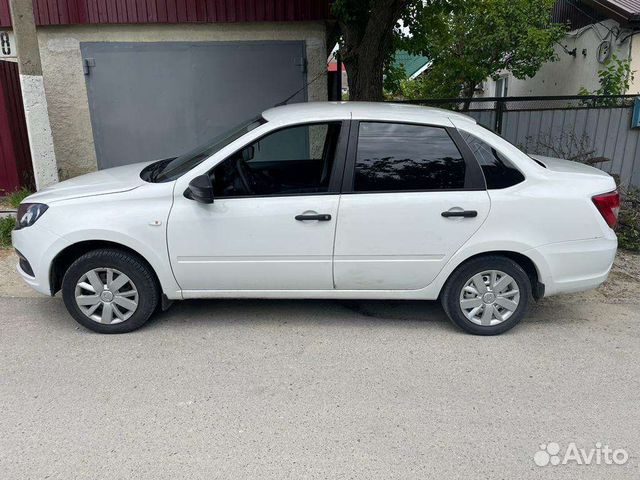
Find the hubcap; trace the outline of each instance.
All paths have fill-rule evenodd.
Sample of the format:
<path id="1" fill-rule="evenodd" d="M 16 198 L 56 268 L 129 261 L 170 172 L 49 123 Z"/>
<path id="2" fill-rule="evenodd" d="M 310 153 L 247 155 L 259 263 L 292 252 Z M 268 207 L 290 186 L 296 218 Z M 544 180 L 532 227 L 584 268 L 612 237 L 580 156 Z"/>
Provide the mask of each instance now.
<path id="1" fill-rule="evenodd" d="M 95 322 L 103 324 L 116 324 L 128 320 L 137 310 L 139 299 L 137 288 L 130 278 L 122 272 L 112 268 L 96 268 L 84 274 L 76 284 L 75 293 L 76 303 L 84 315 Z"/>
<path id="2" fill-rule="evenodd" d="M 488 270 L 476 274 L 466 282 L 460 294 L 460 306 L 463 313 L 471 322 L 483 326 L 492 326 L 500 324 L 512 316 L 518 308 L 520 297 L 520 293 L 517 283 L 510 275 L 498 270 Z"/>
<path id="3" fill-rule="evenodd" d="M 493 292 L 488 292 L 483 295 L 483 302 L 486 304 L 492 304 L 495 302 L 496 298 L 495 294 L 491 293 Z"/>

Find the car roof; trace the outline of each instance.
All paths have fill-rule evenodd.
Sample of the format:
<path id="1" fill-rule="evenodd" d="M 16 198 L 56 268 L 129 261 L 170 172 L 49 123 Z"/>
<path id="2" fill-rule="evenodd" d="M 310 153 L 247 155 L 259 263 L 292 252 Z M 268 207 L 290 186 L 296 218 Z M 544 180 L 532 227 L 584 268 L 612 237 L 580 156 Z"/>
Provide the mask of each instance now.
<path id="1" fill-rule="evenodd" d="M 401 121 L 409 123 L 419 123 L 443 125 L 451 126 L 451 119 L 466 121 L 476 123 L 473 118 L 456 112 L 430 107 L 408 104 L 380 102 L 307 102 L 274 107 L 263 112 L 263 116 L 267 121 L 286 124 L 298 121 L 309 121 L 333 119 L 346 119 L 384 121 Z"/>

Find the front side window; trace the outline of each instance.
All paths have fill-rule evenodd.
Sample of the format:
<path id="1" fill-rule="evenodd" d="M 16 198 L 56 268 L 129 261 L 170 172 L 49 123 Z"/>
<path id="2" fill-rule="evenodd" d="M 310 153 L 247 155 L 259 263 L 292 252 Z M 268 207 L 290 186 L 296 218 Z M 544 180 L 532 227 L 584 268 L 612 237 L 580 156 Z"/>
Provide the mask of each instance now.
<path id="1" fill-rule="evenodd" d="M 523 174 L 517 169 L 513 165 L 507 158 L 490 145 L 469 133 L 461 132 L 463 137 L 478 161 L 483 171 L 488 189 L 503 189 L 518 184 L 524 180 Z"/>
<path id="2" fill-rule="evenodd" d="M 278 130 L 269 134 L 229 157 L 213 169 L 211 173 L 215 197 L 222 197 L 286 195 L 324 193 L 328 192 L 341 126 L 340 122 L 298 125 Z"/>
<path id="3" fill-rule="evenodd" d="M 361 122 L 359 128 L 357 153 L 354 177 L 354 190 L 360 192 L 464 189 L 466 166 L 462 155 L 445 129 L 438 127 L 391 123 Z"/>

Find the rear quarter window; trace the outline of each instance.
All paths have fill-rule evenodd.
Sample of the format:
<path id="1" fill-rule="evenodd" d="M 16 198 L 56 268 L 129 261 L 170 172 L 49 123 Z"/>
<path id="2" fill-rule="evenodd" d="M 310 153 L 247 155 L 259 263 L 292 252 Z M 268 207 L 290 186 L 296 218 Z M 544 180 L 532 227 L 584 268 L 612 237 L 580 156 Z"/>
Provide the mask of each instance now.
<path id="1" fill-rule="evenodd" d="M 477 137 L 465 132 L 460 132 L 464 139 L 475 156 L 482 169 L 488 189 L 502 189 L 507 188 L 522 182 L 525 178 L 523 174 L 502 154 L 490 145 Z"/>

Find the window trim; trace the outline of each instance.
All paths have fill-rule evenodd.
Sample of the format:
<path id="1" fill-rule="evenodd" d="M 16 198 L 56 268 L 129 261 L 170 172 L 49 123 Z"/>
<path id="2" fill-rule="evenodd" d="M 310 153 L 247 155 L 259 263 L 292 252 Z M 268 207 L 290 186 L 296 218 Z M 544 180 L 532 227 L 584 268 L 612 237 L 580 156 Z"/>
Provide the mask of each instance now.
<path id="1" fill-rule="evenodd" d="M 435 192 L 478 191 L 487 190 L 483 172 L 476 158 L 456 128 L 447 126 L 404 121 L 382 120 L 352 120 L 351 124 L 345 169 L 342 185 L 342 194 L 369 194 L 392 193 Z M 443 129 L 449 136 L 461 155 L 465 163 L 465 183 L 463 188 L 451 189 L 424 189 L 390 190 L 354 191 L 355 168 L 357 157 L 359 130 L 360 123 L 378 123 L 408 125 Z"/>
<path id="2" fill-rule="evenodd" d="M 340 195 L 341 188 L 347 152 L 347 146 L 350 134 L 351 121 L 343 119 L 335 119 L 331 120 L 307 121 L 285 125 L 271 130 L 243 145 L 232 152 L 205 173 L 210 176 L 215 169 L 230 158 L 236 155 L 246 147 L 259 141 L 268 136 L 290 128 L 336 123 L 340 123 L 340 133 L 336 147 L 334 162 L 330 176 L 330 179 L 327 191 L 323 192 L 295 193 L 281 193 L 261 195 L 216 196 L 214 196 L 214 200 L 250 199 L 251 198 L 285 198 L 290 197 L 313 196 Z"/>

